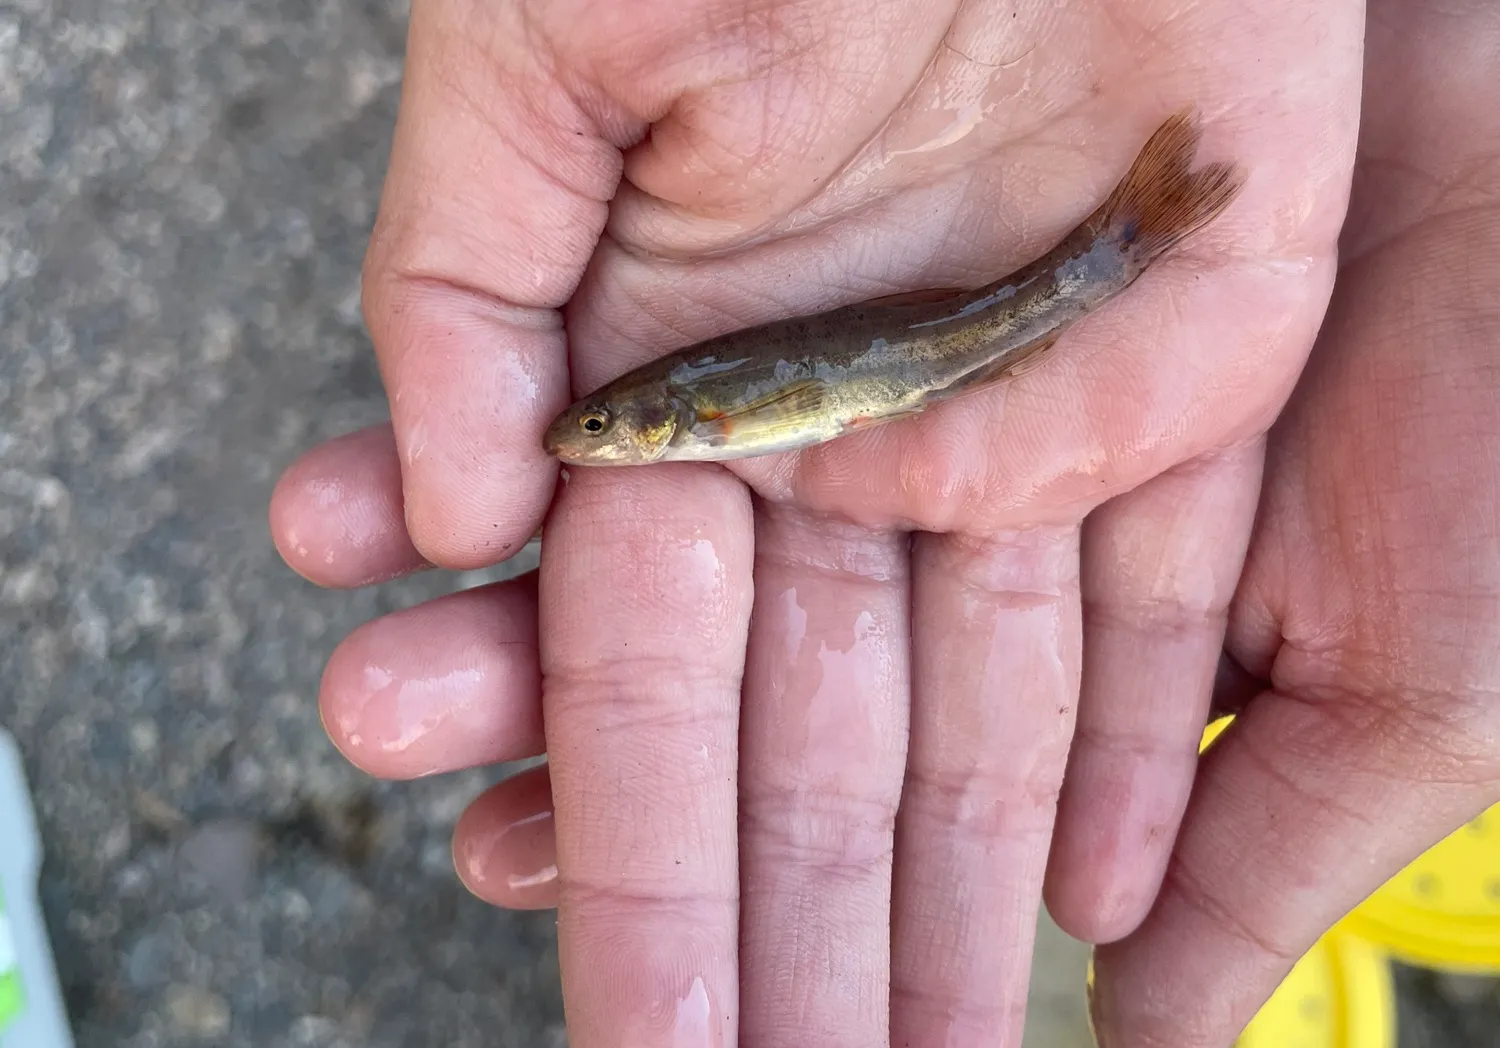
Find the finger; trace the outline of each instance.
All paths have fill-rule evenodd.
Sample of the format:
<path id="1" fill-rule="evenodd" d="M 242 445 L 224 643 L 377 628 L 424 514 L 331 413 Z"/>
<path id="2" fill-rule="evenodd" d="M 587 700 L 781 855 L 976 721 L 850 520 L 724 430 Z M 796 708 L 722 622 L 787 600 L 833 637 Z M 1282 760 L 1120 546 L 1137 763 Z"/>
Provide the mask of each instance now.
<path id="1" fill-rule="evenodd" d="M 865 1047 L 888 1044 L 891 862 L 895 814 L 900 801 L 909 699 L 907 549 L 905 536 L 875 533 L 772 508 L 761 515 L 756 535 L 755 608 L 746 668 L 741 744 L 742 993 L 752 1003 L 742 1020 L 743 1042 L 765 1048 L 807 1045 Z"/>
<path id="2" fill-rule="evenodd" d="M 1258 441 L 1181 466 L 1106 504 L 1086 520 L 1083 540 L 1082 587 L 1086 652 L 1075 738 L 1062 793 L 1045 899 L 1052 917 L 1073 936 L 1095 942 L 1120 938 L 1142 921 L 1158 888 L 1189 793 L 1225 633 L 1228 605 L 1233 597 L 1254 522 L 1263 459 L 1263 443 Z"/>
<path id="3" fill-rule="evenodd" d="M 1027 533 L 986 540 L 919 535 L 913 559 L 913 627 L 914 669 L 911 744 L 897 837 L 894 899 L 891 1044 L 915 1048 L 1020 1044 L 1040 892 L 1076 703 L 1080 652 L 1077 529 L 1041 526 Z"/>
<path id="4" fill-rule="evenodd" d="M 366 316 L 390 399 L 406 494 L 406 518 L 413 543 L 434 563 L 463 570 L 487 565 L 516 550 L 536 528 L 552 492 L 556 467 L 540 447 L 542 430 L 569 397 L 563 337 L 556 309 L 571 296 L 604 225 L 621 164 L 617 143 L 634 134 L 611 124 L 610 113 L 587 111 L 554 76 L 551 48 L 527 29 L 525 6 L 514 3 L 474 4 L 465 0 L 419 0 L 412 8 L 401 105 L 381 207 L 365 266 L 363 292 Z"/>
<path id="5" fill-rule="evenodd" d="M 532 573 L 513 580 L 458 592 L 368 623 L 351 633 L 334 651 L 324 672 L 320 693 L 322 720 L 333 742 L 350 761 L 368 773 L 384 778 L 406 779 L 535 756 L 543 751 L 536 625 L 536 575 Z"/>
<path id="6" fill-rule="evenodd" d="M 744 488 L 716 466 L 659 466 L 637 470 L 573 470 L 548 521 L 541 573 L 541 630 L 547 740 L 555 807 L 559 877 L 559 951 L 573 1047 L 735 1044 L 738 1007 L 737 927 L 738 895 L 736 795 L 738 704 L 752 594 L 750 506 Z"/>
<path id="7" fill-rule="evenodd" d="M 489 789 L 471 804 L 455 825 L 453 851 L 456 871 L 467 888 L 475 895 L 497 906 L 520 910 L 547 909 L 557 906 L 557 881 L 556 846 L 549 770 L 545 765 L 520 772 Z"/>
<path id="8" fill-rule="evenodd" d="M 1435 747 L 1407 710 L 1352 696 L 1315 701 L 1269 692 L 1257 697 L 1207 752 L 1161 893 L 1145 923 L 1126 940 L 1097 949 L 1091 1003 L 1101 1048 L 1219 1048 L 1232 1042 L 1301 956 L 1347 911 L 1440 839 L 1483 811 L 1500 793 L 1484 773 L 1494 765 L 1486 739 L 1476 739 L 1468 751 Z"/>
<path id="9" fill-rule="evenodd" d="M 353 588 L 378 583 L 431 567 L 413 546 L 403 520 L 400 470 L 390 425 L 378 425 L 336 438 L 299 457 L 280 477 L 270 500 L 270 529 L 277 550 L 291 568 L 318 585 L 333 588 Z"/>

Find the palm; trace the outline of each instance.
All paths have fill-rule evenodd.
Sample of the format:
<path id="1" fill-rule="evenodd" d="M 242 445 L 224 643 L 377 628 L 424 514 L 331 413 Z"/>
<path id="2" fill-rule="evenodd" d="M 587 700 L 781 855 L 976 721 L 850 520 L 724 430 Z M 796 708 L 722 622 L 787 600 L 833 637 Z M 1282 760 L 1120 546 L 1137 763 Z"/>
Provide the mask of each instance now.
<path id="1" fill-rule="evenodd" d="M 1329 138 L 1351 106 L 1358 56 L 1353 46 L 1331 53 L 1288 0 L 1212 4 L 1159 29 L 1170 5 L 1093 5 L 1021 15 L 998 3 L 962 3 L 945 24 L 920 2 L 882 6 L 879 23 L 858 37 L 826 30 L 861 17 L 858 7 L 825 0 L 767 14 L 763 40 L 751 39 L 752 61 L 767 63 L 762 77 L 697 93 L 666 116 L 626 163 L 627 178 L 589 280 L 569 309 L 575 384 L 580 390 L 668 348 L 737 327 L 913 287 L 971 285 L 999 275 L 1047 249 L 1105 193 L 1166 108 L 1192 100 L 1214 116 L 1206 148 L 1249 169 L 1252 181 L 1234 210 L 1116 307 L 1080 328 L 1058 360 L 1021 382 L 897 426 L 803 452 L 731 467 L 762 495 L 876 524 L 980 531 L 1045 516 L 1073 518 L 1173 464 L 1260 432 L 1274 414 L 1296 374 L 1326 300 L 1353 147 L 1347 132 Z M 641 3 L 619 14 L 670 54 L 694 23 L 675 6 Z M 613 24 L 567 46 L 588 57 L 618 46 Z M 715 258 L 683 266 L 678 259 L 704 252 Z"/>
<path id="2" fill-rule="evenodd" d="M 1500 711 L 1476 702 L 1494 677 L 1493 631 L 1500 623 L 1500 578 L 1493 556 L 1500 543 L 1500 494 L 1492 483 L 1494 436 L 1500 429 L 1495 373 L 1496 323 L 1484 313 L 1482 291 L 1500 279 L 1500 206 L 1483 210 L 1432 214 L 1346 263 L 1349 282 L 1329 319 L 1328 343 L 1346 351 L 1318 354 L 1277 441 L 1266 496 L 1266 530 L 1249 563 L 1232 649 L 1246 664 L 1290 693 L 1324 697 L 1333 707 L 1348 703 L 1351 715 L 1385 720 L 1405 745 L 1427 745 L 1429 732 L 1457 727 L 1474 751 L 1476 778 L 1488 774 L 1495 756 L 1480 744 L 1500 722 Z M 1420 724 L 1404 724 L 1418 703 Z M 1279 622 L 1279 647 L 1266 632 Z"/>

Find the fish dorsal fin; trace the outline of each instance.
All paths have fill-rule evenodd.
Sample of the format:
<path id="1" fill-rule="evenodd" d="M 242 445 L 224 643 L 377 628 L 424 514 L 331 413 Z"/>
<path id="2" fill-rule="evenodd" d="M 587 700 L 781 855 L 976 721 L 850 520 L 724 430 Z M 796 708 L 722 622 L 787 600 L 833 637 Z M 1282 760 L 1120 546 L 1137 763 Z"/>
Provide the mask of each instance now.
<path id="1" fill-rule="evenodd" d="M 779 388 L 767 395 L 724 412 L 698 410 L 696 429 L 707 439 L 726 440 L 735 430 L 758 424 L 773 425 L 779 422 L 785 424 L 816 414 L 823 409 L 826 391 L 824 384 L 817 380 L 806 380 Z M 768 409 L 775 409 L 765 419 L 757 420 L 757 416 L 767 413 Z"/>
<path id="2" fill-rule="evenodd" d="M 950 301 L 968 293 L 967 289 L 957 288 L 931 288 L 899 293 L 868 300 L 863 305 L 886 308 L 936 304 Z"/>

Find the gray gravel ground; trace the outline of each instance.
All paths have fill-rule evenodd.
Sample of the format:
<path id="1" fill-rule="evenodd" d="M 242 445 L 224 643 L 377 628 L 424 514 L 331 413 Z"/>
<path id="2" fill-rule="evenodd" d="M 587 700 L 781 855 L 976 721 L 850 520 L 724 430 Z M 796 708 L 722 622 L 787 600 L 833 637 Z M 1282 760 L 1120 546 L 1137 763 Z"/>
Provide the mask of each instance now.
<path id="1" fill-rule="evenodd" d="M 398 3 L 194 0 L 5 0 L 0 5 L 0 624 L 0 719 L 21 741 L 45 836 L 44 901 L 81 1048 L 196 1045 L 533 1046 L 562 1043 L 551 917 L 501 914 L 464 894 L 453 876 L 448 840 L 454 818 L 494 773 L 386 787 L 349 767 L 323 736 L 313 701 L 330 646 L 359 622 L 454 586 L 438 576 L 351 595 L 323 593 L 295 578 L 276 558 L 263 525 L 269 488 L 278 470 L 314 441 L 384 418 L 384 400 L 358 314 L 357 277 L 394 119 L 405 11 Z"/>
<path id="2" fill-rule="evenodd" d="M 324 738 L 314 705 L 316 682 L 330 647 L 358 622 L 480 578 L 427 577 L 355 594 L 327 594 L 297 580 L 275 557 L 263 523 L 269 487 L 284 464 L 316 441 L 385 418 L 385 403 L 358 313 L 358 265 L 377 199 L 395 108 L 406 9 L 395 0 L 174 0 L 0 0 L 0 683 L 0 719 L 21 741 L 45 837 L 44 902 L 80 1048 L 222 1046 L 542 1046 L 563 1044 L 551 916 L 502 914 L 468 897 L 452 875 L 448 833 L 464 804 L 507 768 L 395 786 L 376 783 L 348 766 Z M 1026 1048 L 1084 1048 L 1081 948 L 1044 923 Z"/>

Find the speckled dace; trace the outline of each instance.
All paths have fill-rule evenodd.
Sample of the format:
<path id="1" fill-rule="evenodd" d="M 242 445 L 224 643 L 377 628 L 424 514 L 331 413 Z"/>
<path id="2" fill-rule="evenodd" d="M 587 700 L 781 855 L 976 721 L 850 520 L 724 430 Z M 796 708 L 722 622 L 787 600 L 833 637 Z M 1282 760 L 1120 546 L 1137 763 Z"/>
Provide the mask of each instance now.
<path id="1" fill-rule="evenodd" d="M 652 462 L 729 460 L 802 449 L 911 414 L 1034 368 L 1071 323 L 1119 295 L 1156 259 L 1220 213 L 1238 193 L 1241 174 L 1230 164 L 1212 163 L 1195 172 L 1190 167 L 1199 136 L 1194 114 L 1186 110 L 1167 119 L 1147 141 L 1108 199 L 1048 253 L 1016 272 L 974 290 L 933 290 L 897 295 L 816 314 L 777 321 L 710 339 L 641 366 L 570 406 L 548 427 L 543 445 L 565 463 L 591 465 L 638 465 Z"/>

